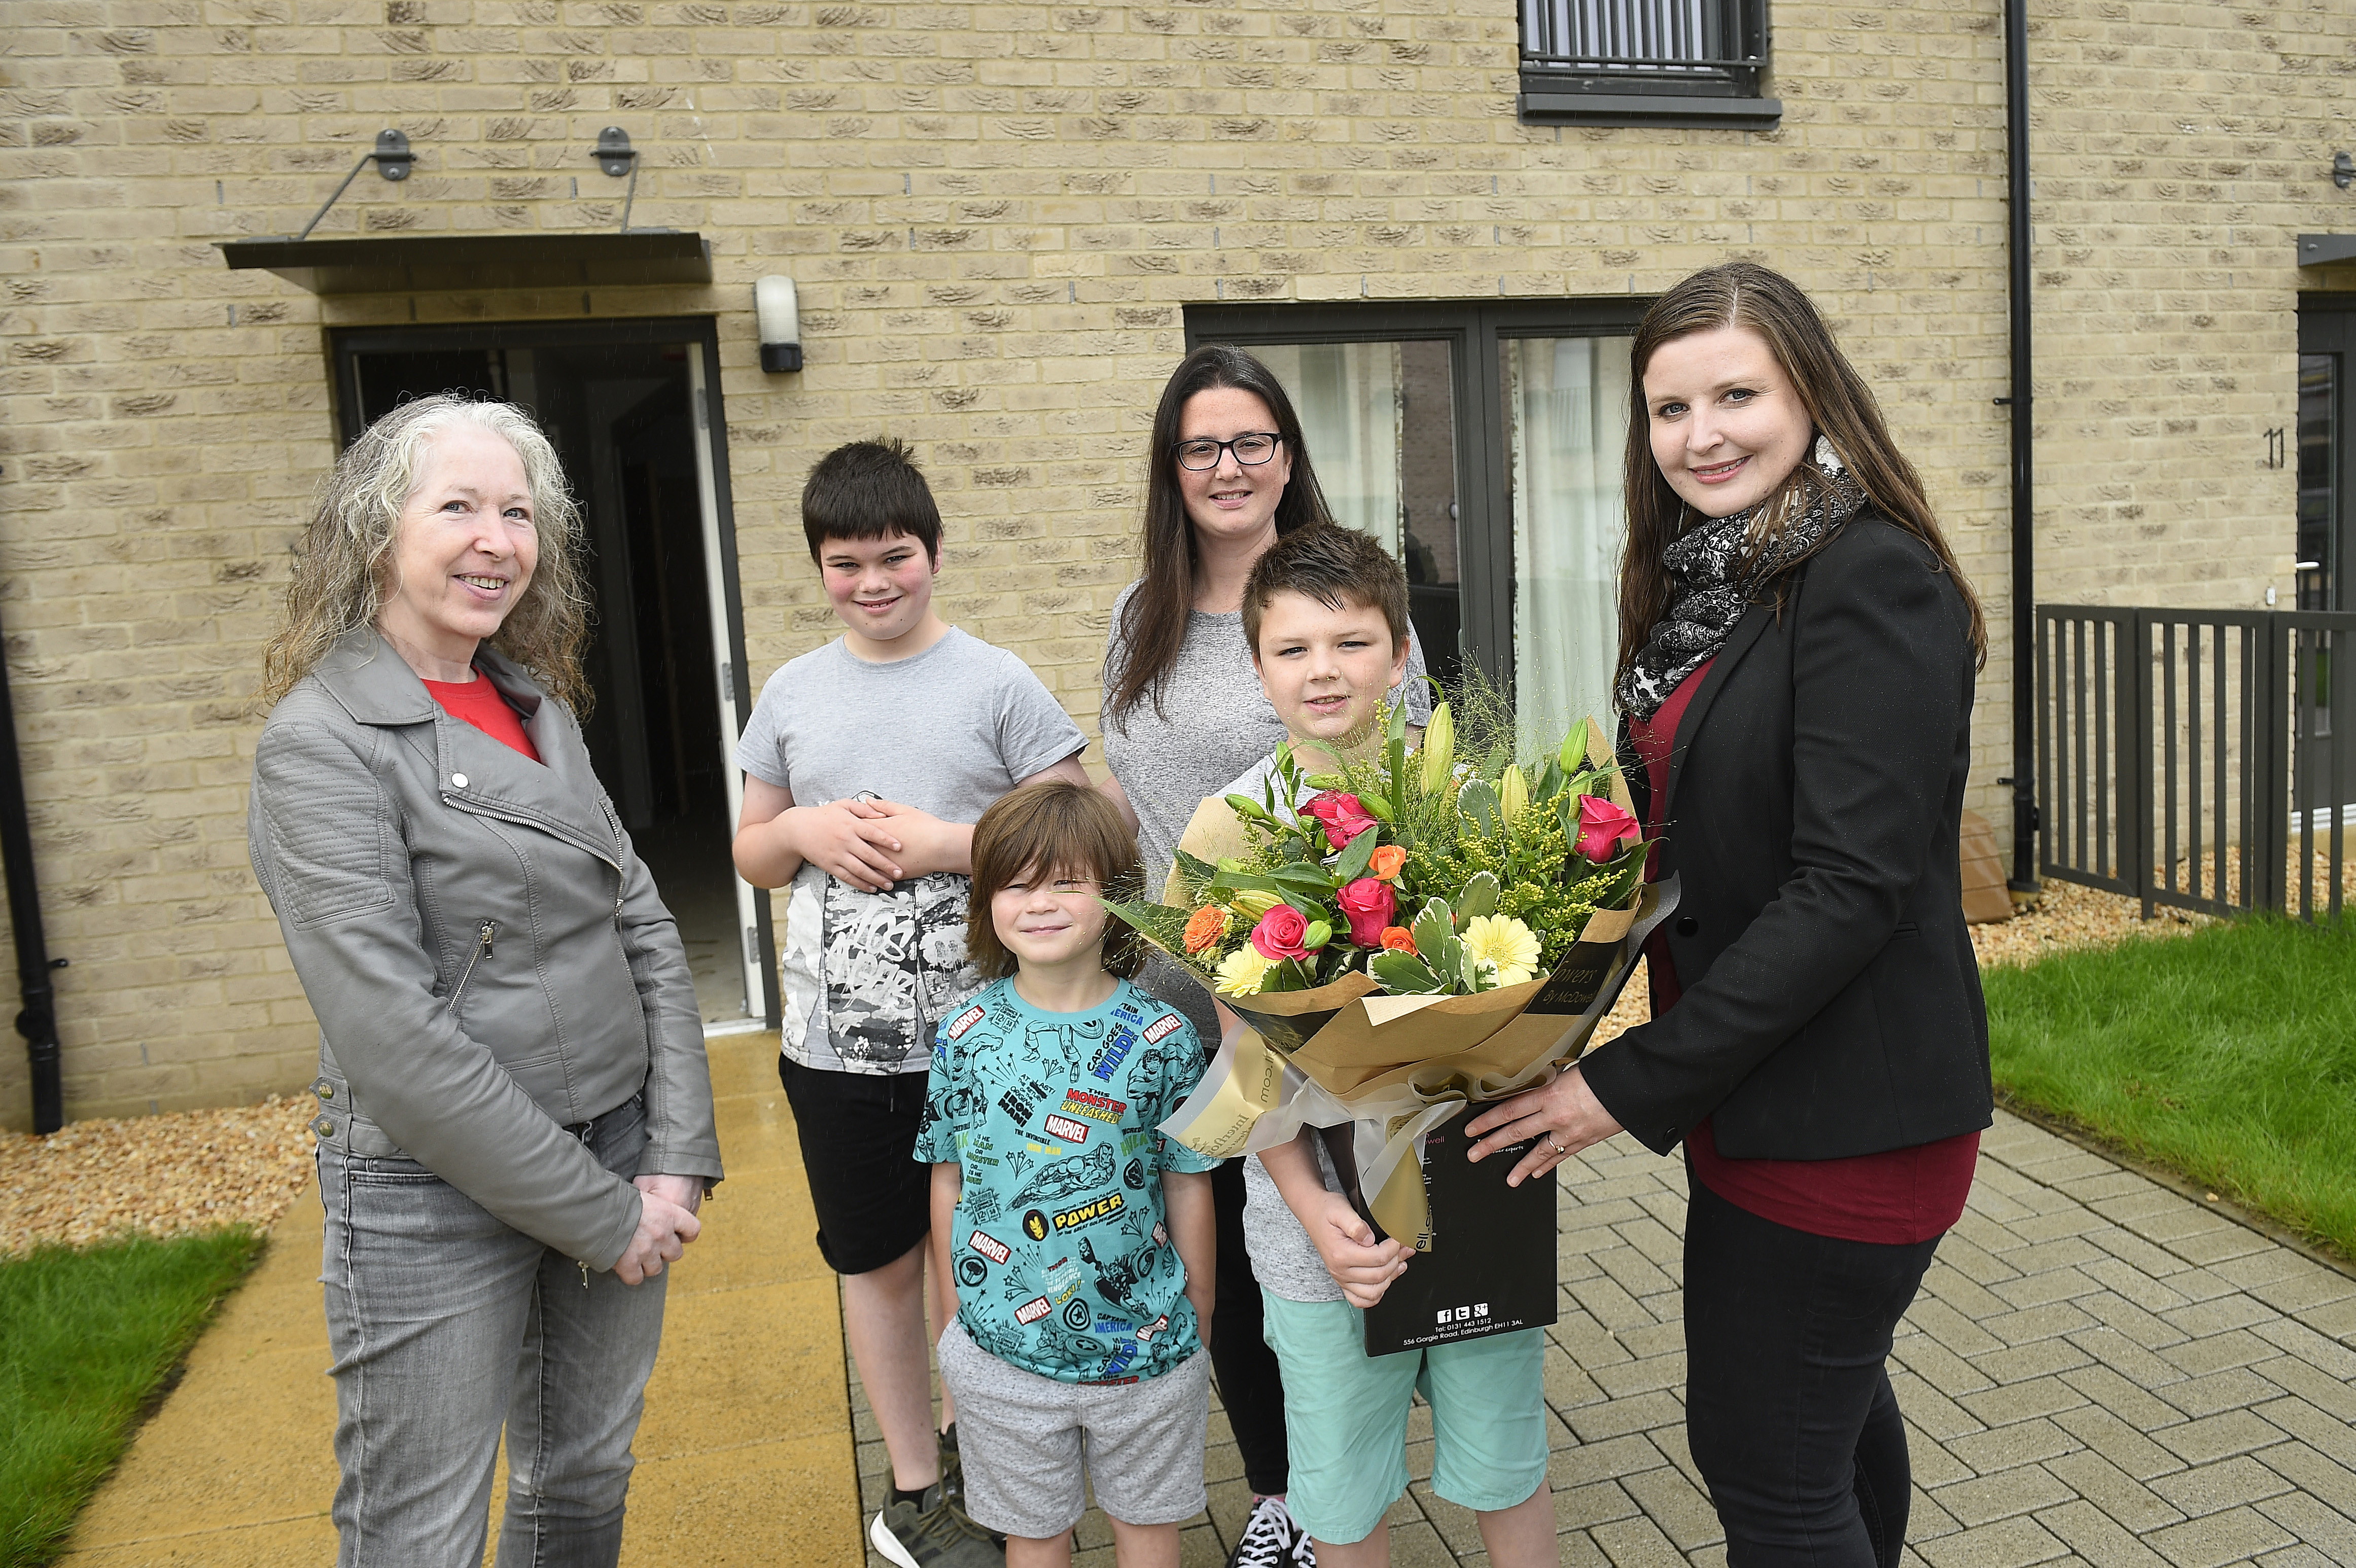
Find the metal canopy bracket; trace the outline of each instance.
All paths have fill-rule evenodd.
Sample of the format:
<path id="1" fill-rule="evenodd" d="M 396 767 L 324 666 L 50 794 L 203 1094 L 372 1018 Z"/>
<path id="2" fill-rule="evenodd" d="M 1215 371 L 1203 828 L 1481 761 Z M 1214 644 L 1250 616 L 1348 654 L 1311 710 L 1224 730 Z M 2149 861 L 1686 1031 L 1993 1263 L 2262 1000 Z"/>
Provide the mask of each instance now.
<path id="1" fill-rule="evenodd" d="M 712 279 L 710 244 L 698 232 L 640 229 L 624 233 L 607 231 L 538 232 L 467 236 L 423 235 L 304 240 L 274 239 L 216 242 L 230 270 L 267 270 L 316 294 L 658 284 L 709 284 Z"/>
<path id="2" fill-rule="evenodd" d="M 2356 259 L 2356 234 L 2304 233 L 2297 236 L 2297 264 L 2302 267 L 2325 265 Z"/>

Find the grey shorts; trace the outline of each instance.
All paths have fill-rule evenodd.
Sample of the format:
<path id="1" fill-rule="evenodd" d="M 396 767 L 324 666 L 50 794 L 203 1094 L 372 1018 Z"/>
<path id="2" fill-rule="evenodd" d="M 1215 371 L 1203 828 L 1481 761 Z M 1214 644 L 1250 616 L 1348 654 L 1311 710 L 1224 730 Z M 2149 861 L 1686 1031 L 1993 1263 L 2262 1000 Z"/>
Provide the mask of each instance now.
<path id="1" fill-rule="evenodd" d="M 1204 1462 L 1209 1386 L 1208 1356 L 1199 1351 L 1170 1371 L 1129 1384 L 1087 1385 L 1061 1382 L 1011 1365 L 988 1353 L 953 1318 L 937 1345 L 940 1376 L 955 1401 L 968 1514 L 977 1522 L 1012 1536 L 1051 1540 L 1074 1526 L 1086 1509 L 1082 1470 L 1105 1512 L 1126 1524 L 1149 1525 L 1183 1522 L 1206 1507 Z"/>

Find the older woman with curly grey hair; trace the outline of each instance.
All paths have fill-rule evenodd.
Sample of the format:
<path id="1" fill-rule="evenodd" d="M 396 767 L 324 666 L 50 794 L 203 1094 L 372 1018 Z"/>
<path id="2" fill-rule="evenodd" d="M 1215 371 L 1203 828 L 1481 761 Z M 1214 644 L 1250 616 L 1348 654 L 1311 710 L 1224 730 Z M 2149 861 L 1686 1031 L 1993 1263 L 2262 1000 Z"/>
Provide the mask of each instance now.
<path id="1" fill-rule="evenodd" d="M 267 649 L 266 695 L 275 702 L 258 745 L 250 821 L 251 857 L 322 1031 L 314 1125 L 327 1221 L 323 1275 L 338 1402 L 340 1564 L 481 1562 L 496 1450 L 505 1426 L 510 1475 L 499 1561 L 611 1565 L 618 1557 L 633 1438 L 660 1336 L 666 1266 L 698 1234 L 698 1202 L 721 1172 L 699 1012 L 676 927 L 592 771 L 573 710 L 584 706 L 578 517 L 551 443 L 514 406 L 441 396 L 405 404 L 366 431 L 336 465 L 297 551 L 283 627 Z"/>

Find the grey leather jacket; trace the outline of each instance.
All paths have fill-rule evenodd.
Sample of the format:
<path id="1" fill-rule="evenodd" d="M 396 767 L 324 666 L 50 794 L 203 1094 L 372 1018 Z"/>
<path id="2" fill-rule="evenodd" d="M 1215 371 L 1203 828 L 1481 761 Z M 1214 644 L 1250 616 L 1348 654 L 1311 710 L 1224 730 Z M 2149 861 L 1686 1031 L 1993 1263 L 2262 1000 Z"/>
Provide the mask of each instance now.
<path id="1" fill-rule="evenodd" d="M 485 647 L 476 664 L 520 712 L 541 764 L 442 710 L 410 667 L 371 627 L 348 636 L 272 711 L 258 745 L 249 820 L 250 855 L 321 1029 L 318 1133 L 355 1156 L 408 1155 L 511 1226 L 594 1268 L 609 1269 L 627 1247 L 640 1215 L 640 1194 L 566 1132 L 643 1094 L 650 1140 L 637 1171 L 718 1179 L 722 1174 L 700 1013 L 677 928 L 594 773 L 576 721 L 512 663 Z"/>

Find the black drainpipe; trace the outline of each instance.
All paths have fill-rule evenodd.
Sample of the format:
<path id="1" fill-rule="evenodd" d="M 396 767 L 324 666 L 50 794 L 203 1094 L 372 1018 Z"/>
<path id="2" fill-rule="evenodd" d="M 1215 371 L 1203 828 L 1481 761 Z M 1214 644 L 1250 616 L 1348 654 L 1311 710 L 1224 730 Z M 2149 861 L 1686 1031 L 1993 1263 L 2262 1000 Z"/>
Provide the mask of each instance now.
<path id="1" fill-rule="evenodd" d="M 51 979 L 52 963 L 47 952 L 5 658 L 0 656 L 0 856 L 5 856 L 6 890 L 23 1003 L 14 1023 L 27 1043 L 35 1133 L 51 1134 L 63 1125 L 60 1057 Z"/>
<path id="2" fill-rule="evenodd" d="M 1996 400 L 2010 407 L 2013 774 L 2007 780 L 2013 792 L 2013 891 L 2037 891 L 2036 709 L 2035 656 L 2037 637 L 2034 568 L 2031 377 L 2029 109 L 2025 0 L 2006 0 L 2004 10 L 2007 116 L 2010 395 Z"/>

